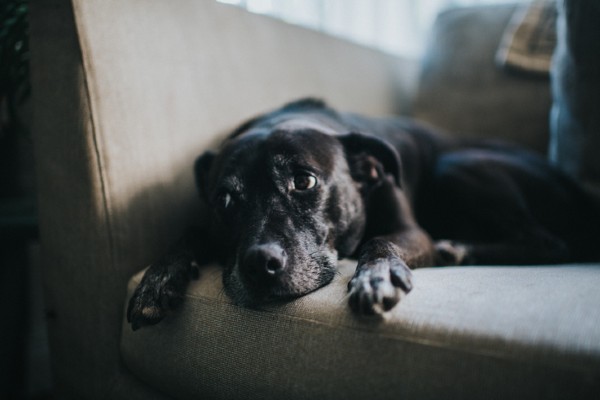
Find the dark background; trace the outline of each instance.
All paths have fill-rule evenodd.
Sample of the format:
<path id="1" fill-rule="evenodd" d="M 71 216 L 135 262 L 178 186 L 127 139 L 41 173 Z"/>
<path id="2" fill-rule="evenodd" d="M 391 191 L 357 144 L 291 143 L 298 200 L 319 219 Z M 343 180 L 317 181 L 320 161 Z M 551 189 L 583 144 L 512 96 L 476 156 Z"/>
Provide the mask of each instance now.
<path id="1" fill-rule="evenodd" d="M 36 208 L 34 162 L 31 129 L 32 112 L 30 99 L 31 91 L 29 77 L 28 2 L 23 0 L 1 0 L 0 6 L 0 302 L 3 306 L 2 326 L 0 330 L 0 399 L 51 399 L 51 384 L 48 347 L 46 334 L 42 290 Z"/>

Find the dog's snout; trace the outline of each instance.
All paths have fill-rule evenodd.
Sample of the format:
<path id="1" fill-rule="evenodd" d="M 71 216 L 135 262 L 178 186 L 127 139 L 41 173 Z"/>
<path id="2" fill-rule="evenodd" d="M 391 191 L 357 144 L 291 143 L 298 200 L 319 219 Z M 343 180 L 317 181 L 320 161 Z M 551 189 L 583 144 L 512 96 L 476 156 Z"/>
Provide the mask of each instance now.
<path id="1" fill-rule="evenodd" d="M 274 277 L 280 274 L 286 267 L 287 256 L 284 250 L 277 244 L 270 244 L 256 245 L 251 247 L 248 251 L 244 260 L 244 266 L 247 271 L 251 271 L 261 276 L 270 276 Z"/>

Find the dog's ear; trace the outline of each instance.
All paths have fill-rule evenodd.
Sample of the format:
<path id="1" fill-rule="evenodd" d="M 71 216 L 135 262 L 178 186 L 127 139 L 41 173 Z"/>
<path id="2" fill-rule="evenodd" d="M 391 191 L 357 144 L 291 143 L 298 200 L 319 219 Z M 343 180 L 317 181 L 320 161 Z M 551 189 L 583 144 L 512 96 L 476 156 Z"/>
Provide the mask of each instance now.
<path id="1" fill-rule="evenodd" d="M 371 185 L 379 182 L 384 179 L 386 174 L 391 174 L 397 186 L 401 187 L 401 164 L 399 154 L 390 144 L 379 138 L 374 136 L 357 133 L 349 133 L 338 137 L 344 148 L 349 165 L 354 179 L 361 182 Z"/>
<path id="2" fill-rule="evenodd" d="M 206 151 L 200 156 L 196 159 L 194 167 L 195 178 L 196 184 L 200 197 L 208 203 L 208 197 L 207 188 L 208 178 L 213 162 L 216 157 L 216 153 L 211 151 Z"/>

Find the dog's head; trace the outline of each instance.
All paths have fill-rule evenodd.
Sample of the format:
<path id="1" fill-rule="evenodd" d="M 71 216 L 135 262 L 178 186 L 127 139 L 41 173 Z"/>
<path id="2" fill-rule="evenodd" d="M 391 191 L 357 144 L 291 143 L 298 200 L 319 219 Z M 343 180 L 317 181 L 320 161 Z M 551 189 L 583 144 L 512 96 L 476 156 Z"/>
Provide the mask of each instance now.
<path id="1" fill-rule="evenodd" d="M 266 301 L 300 296 L 329 283 L 336 272 L 337 261 L 339 257 L 352 255 L 362 238 L 366 223 L 365 202 L 368 192 L 389 174 L 398 182 L 400 177 L 398 155 L 390 146 L 376 138 L 354 133 L 339 134 L 340 127 L 334 128 L 313 114 L 295 109 L 295 113 L 279 111 L 244 124 L 225 142 L 218 154 L 207 152 L 196 161 L 196 176 L 199 189 L 212 214 L 212 228 L 220 243 L 224 244 L 226 263 L 223 278 L 226 293 L 239 305 L 254 306 Z"/>

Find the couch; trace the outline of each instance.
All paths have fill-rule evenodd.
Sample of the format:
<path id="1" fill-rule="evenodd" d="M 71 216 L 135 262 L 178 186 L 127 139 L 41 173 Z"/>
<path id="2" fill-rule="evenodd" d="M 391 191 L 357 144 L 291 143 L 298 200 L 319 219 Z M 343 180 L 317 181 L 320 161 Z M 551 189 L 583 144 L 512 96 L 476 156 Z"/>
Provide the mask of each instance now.
<path id="1" fill-rule="evenodd" d="M 436 53 L 423 65 L 213 1 L 107 0 L 42 0 L 31 3 L 32 75 L 35 113 L 34 132 L 45 291 L 56 399 L 142 399 L 218 399 L 487 398 L 591 398 L 600 393 L 600 264 L 537 266 L 482 266 L 416 269 L 415 288 L 385 320 L 358 319 L 349 312 L 345 288 L 354 266 L 353 260 L 341 260 L 340 273 L 330 285 L 298 300 L 257 311 L 233 306 L 223 293 L 218 265 L 202 269 L 200 279 L 190 285 L 183 305 L 159 325 L 133 332 L 123 318 L 126 301 L 148 265 L 165 251 L 188 224 L 202 222 L 191 169 L 197 154 L 216 145 L 237 123 L 289 100 L 308 95 L 322 97 L 337 108 L 373 115 L 414 114 L 464 134 L 477 133 L 479 120 L 486 135 L 502 135 L 502 121 L 490 125 L 486 114 L 464 112 L 462 127 L 455 114 L 436 114 L 426 97 L 445 95 L 433 87 Z M 540 112 L 539 129 L 514 139 L 542 151 L 547 139 L 548 83 L 523 81 L 494 72 L 464 88 L 483 92 L 492 80 L 514 91 L 505 105 L 518 104 L 514 112 L 528 120 Z M 486 36 L 499 33 L 508 22 L 515 5 L 488 8 L 481 21 L 478 9 L 452 11 L 441 17 L 436 26 L 466 26 L 473 20 L 483 25 Z M 509 111 L 497 106 L 507 124 L 512 124 Z M 522 101 L 528 94 L 541 102 Z M 478 76 L 479 65 L 468 76 Z M 481 63 L 483 50 L 475 52 Z"/>

